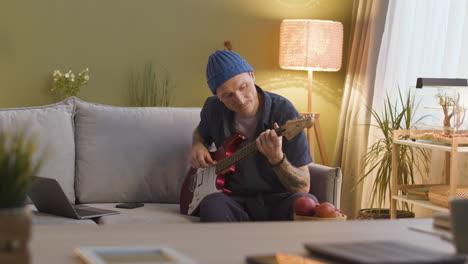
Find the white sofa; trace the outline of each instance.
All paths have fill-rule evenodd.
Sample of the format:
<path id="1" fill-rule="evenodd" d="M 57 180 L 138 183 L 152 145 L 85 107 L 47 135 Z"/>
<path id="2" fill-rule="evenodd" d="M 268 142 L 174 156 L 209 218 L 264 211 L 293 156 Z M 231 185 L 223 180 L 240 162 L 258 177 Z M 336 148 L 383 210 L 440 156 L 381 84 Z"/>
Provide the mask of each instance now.
<path id="1" fill-rule="evenodd" d="M 38 176 L 56 178 L 70 201 L 79 204 L 88 204 L 96 207 L 121 211 L 121 214 L 106 216 L 92 220 L 76 220 L 34 212 L 33 224 L 94 224 L 137 223 L 170 223 L 197 222 L 198 218 L 180 214 L 178 205 L 180 188 L 188 170 L 187 160 L 191 145 L 192 132 L 198 123 L 200 108 L 150 107 L 117 107 L 85 102 L 73 96 L 56 104 L 34 107 L 0 109 L 0 130 L 12 130 L 25 126 L 38 137 L 39 152 L 47 150 L 47 160 Z M 327 201 L 339 206 L 341 185 L 341 174 L 340 169 L 311 164 L 311 193 L 317 196 L 320 202 Z M 145 203 L 144 207 L 133 209 L 117 209 L 114 205 L 125 202 L 140 202 Z"/>

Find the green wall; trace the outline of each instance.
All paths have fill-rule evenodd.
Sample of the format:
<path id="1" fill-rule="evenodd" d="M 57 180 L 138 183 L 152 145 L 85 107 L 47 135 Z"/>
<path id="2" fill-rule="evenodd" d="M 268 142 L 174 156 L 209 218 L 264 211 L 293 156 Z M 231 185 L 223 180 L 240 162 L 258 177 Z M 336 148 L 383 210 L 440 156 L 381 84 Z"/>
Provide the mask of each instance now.
<path id="1" fill-rule="evenodd" d="M 49 92 L 52 84 L 51 74 L 55 69 L 66 71 L 71 68 L 75 73 L 86 67 L 90 68 L 90 82 L 82 88 L 79 97 L 85 100 L 104 104 L 129 106 L 129 80 L 132 70 L 151 61 L 167 69 L 174 84 L 172 106 L 202 106 L 205 98 L 210 95 L 205 79 L 205 64 L 210 53 L 223 47 L 223 41 L 231 39 L 234 51 L 241 54 L 254 67 L 258 84 L 266 90 L 282 94 L 291 100 L 301 112 L 306 110 L 307 75 L 305 71 L 281 70 L 278 65 L 279 26 L 282 19 L 290 18 L 321 19 L 343 21 L 345 32 L 345 43 L 343 67 L 340 72 L 314 72 L 313 110 L 321 113 L 321 122 L 328 154 L 332 155 L 344 82 L 344 73 L 353 0 L 147 0 L 19 0 L 14 1 L 3 1 L 0 10 L 0 107 L 17 107 L 48 104 L 58 100 Z"/>

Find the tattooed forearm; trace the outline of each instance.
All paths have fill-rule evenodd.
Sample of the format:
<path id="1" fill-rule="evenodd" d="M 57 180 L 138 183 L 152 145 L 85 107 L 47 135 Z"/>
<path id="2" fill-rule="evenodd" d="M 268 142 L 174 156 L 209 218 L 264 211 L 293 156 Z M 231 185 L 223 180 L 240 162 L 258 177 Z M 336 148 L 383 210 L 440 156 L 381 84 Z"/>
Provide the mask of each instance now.
<path id="1" fill-rule="evenodd" d="M 294 166 L 285 158 L 280 165 L 273 167 L 274 172 L 277 174 L 278 178 L 285 188 L 290 192 L 296 193 L 297 192 L 309 192 L 310 184 L 310 177 L 308 169 L 298 168 Z"/>

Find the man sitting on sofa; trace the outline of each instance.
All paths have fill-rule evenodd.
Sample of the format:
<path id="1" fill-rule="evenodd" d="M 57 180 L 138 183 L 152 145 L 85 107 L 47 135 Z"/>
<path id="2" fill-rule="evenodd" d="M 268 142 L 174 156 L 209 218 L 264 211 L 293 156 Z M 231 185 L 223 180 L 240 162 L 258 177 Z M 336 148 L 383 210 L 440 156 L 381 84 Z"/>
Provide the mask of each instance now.
<path id="1" fill-rule="evenodd" d="M 221 50 L 213 53 L 209 58 L 206 71 L 208 85 L 214 96 L 207 98 L 200 115 L 202 119 L 193 134 L 193 143 L 190 155 L 191 166 L 195 168 L 206 168 L 217 163 L 212 159 L 207 148 L 214 142 L 217 148 L 221 146 L 224 140 L 234 133 L 239 133 L 247 137 L 246 143 L 255 140 L 258 152 L 248 156 L 237 164 L 235 172 L 229 176 L 227 185 L 232 194 L 226 194 L 222 192 L 207 195 L 200 204 L 200 221 L 207 222 L 287 220 L 293 219 L 293 211 L 292 206 L 295 200 L 302 196 L 308 196 L 317 202 L 316 198 L 309 193 L 310 183 L 310 177 L 307 165 L 312 162 L 305 134 L 302 132 L 289 141 L 277 135 L 274 130 L 287 121 L 300 116 L 293 105 L 285 98 L 278 95 L 264 91 L 255 84 L 255 78 L 252 67 L 239 54 L 229 51 Z"/>

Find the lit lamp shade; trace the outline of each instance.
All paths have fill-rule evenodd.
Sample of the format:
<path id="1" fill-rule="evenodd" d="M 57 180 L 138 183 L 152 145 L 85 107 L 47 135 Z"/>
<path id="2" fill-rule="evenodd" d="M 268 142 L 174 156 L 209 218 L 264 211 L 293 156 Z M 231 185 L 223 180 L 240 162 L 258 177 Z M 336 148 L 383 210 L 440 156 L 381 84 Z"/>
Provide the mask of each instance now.
<path id="1" fill-rule="evenodd" d="M 322 20 L 287 19 L 282 21 L 280 28 L 280 41 L 279 64 L 281 68 L 295 70 L 330 71 L 338 71 L 341 67 L 343 43 L 343 26 L 341 22 Z"/>

